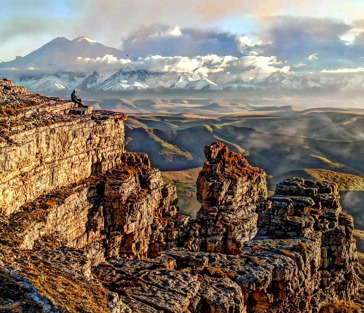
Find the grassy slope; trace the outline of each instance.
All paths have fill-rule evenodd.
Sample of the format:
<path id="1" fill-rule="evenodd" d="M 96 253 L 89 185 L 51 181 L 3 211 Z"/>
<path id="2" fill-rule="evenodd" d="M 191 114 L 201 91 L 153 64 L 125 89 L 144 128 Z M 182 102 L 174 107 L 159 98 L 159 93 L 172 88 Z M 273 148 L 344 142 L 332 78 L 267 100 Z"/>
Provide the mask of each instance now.
<path id="1" fill-rule="evenodd" d="M 173 183 L 176 185 L 178 195 L 179 199 L 178 204 L 181 212 L 190 216 L 194 218 L 197 212 L 200 208 L 200 204 L 196 198 L 196 181 L 201 169 L 200 167 L 183 171 L 177 171 L 161 172 L 164 179 Z"/>
<path id="2" fill-rule="evenodd" d="M 305 172 L 311 176 L 316 180 L 321 181 L 323 180 L 333 182 L 338 184 L 340 190 L 347 191 L 364 191 L 364 178 L 354 175 L 343 173 L 341 173 L 329 170 L 317 169 L 305 169 Z"/>
<path id="3" fill-rule="evenodd" d="M 358 175 L 362 175 L 364 171 L 364 164 L 361 159 L 364 154 L 364 142 L 347 142 L 333 141 L 261 132 L 253 129 L 228 125 L 202 125 L 184 129 L 171 131 L 167 130 L 138 128 L 126 129 L 127 136 L 135 139 L 126 147 L 130 151 L 142 151 L 150 154 L 153 165 L 164 170 L 181 170 L 201 166 L 204 160 L 203 147 L 218 139 L 227 143 L 232 150 L 249 151 L 250 155 L 249 159 L 251 163 L 264 169 L 267 173 L 276 176 L 290 171 L 310 168 L 317 169 L 335 170 L 340 163 L 340 172 Z M 174 149 L 165 149 L 161 143 Z M 163 154 L 161 150 L 167 152 Z"/>

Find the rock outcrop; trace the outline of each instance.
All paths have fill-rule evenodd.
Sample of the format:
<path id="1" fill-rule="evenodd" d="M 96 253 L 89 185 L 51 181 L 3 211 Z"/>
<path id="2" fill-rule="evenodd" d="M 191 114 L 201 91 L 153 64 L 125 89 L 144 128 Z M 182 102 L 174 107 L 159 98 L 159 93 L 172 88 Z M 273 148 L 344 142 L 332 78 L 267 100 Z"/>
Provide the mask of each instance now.
<path id="1" fill-rule="evenodd" d="M 240 155 L 228 152 L 227 146 L 220 143 L 205 147 L 207 161 L 198 179 L 198 198 L 203 203 L 196 219 L 189 222 L 186 227 L 189 232 L 182 248 L 165 251 L 157 258 L 142 262 L 126 260 L 111 261 L 94 269 L 99 278 L 108 289 L 118 293 L 120 303 L 125 303 L 124 297 L 130 297 L 143 303 L 143 307 L 138 306 L 138 302 L 133 302 L 132 311 L 159 310 L 171 312 L 319 312 L 325 303 L 331 303 L 338 299 L 351 301 L 358 292 L 356 277 L 358 262 L 356 252 L 355 240 L 352 236 L 353 219 L 341 210 L 337 186 L 331 183 L 309 181 L 299 178 L 288 179 L 278 185 L 275 194 L 266 200 L 265 174 L 261 170 L 252 168 Z M 241 235 L 240 248 L 230 249 L 231 234 Z M 254 238 L 244 235 L 245 231 L 233 226 L 244 222 L 246 227 L 256 234 Z M 259 214 L 259 222 L 251 223 L 251 213 Z M 246 205 L 255 207 L 244 214 L 240 213 Z M 223 220 L 226 212 L 236 217 Z M 213 212 L 210 219 L 202 218 L 206 213 Z M 194 287 L 181 297 L 187 286 Z M 231 168 L 225 160 L 234 160 Z M 208 249 L 204 241 L 213 242 Z M 195 247 L 188 246 L 191 242 L 197 242 Z M 243 175 L 231 175 L 232 170 Z M 160 300 L 168 298 L 171 302 Z M 219 240 L 214 240 L 217 233 Z M 184 287 L 181 292 L 177 287 Z M 172 282 L 170 276 L 176 277 Z M 240 200 L 230 201 L 231 198 Z M 178 293 L 172 297 L 173 292 Z"/>
<path id="2" fill-rule="evenodd" d="M 324 305 L 338 300 L 349 301 L 355 300 L 358 288 L 356 279 L 357 261 L 352 218 L 341 210 L 337 185 L 294 178 L 286 180 L 277 186 L 275 194 L 267 199 L 266 175 L 263 170 L 253 167 L 239 154 L 229 151 L 227 145 L 217 142 L 205 147 L 206 161 L 197 181 L 200 209 L 195 220 L 178 213 L 176 187 L 163 181 L 159 170 L 152 168 L 147 154 L 126 152 L 124 148 L 124 114 L 75 108 L 73 103 L 57 98 L 49 98 L 28 93 L 23 87 L 14 87 L 12 81 L 0 80 L 0 312 L 7 312 L 225 312 L 320 312 Z"/>
<path id="3" fill-rule="evenodd" d="M 1 135 L 0 150 L 0 204 L 1 212 L 8 215 L 17 211 L 24 204 L 34 200 L 38 197 L 57 188 L 76 183 L 98 172 L 104 172 L 112 168 L 121 161 L 124 150 L 124 121 L 127 117 L 123 114 L 100 111 L 93 114 L 77 116 L 68 112 L 73 109 L 73 103 L 55 98 L 49 99 L 43 96 L 26 93 L 24 89 L 15 88 L 7 81 L 0 92 L 3 98 L 1 107 L 3 116 L 0 126 Z"/>
<path id="4" fill-rule="evenodd" d="M 353 218 L 342 210 L 339 199 L 340 198 L 337 185 L 333 183 L 311 181 L 300 178 L 290 178 L 277 185 L 275 195 L 269 198 L 268 210 L 261 214 L 260 229 L 259 235 L 266 235 L 280 237 L 302 238 L 302 242 L 294 248 L 299 251 L 306 248 L 303 242 L 304 238 L 317 242 L 317 249 L 311 252 L 311 277 L 320 280 L 311 294 L 306 297 L 313 297 L 314 304 L 319 305 L 322 295 L 327 299 L 332 300 L 337 297 L 345 299 L 349 299 L 358 292 L 358 287 L 354 277 L 357 271 L 358 263 L 356 248 L 356 242 L 352 235 L 354 227 Z"/>
<path id="5" fill-rule="evenodd" d="M 216 142 L 209 146 L 206 146 L 204 150 L 206 161 L 200 174 L 197 181 L 197 198 L 201 203 L 202 207 L 197 214 L 195 222 L 199 225 L 200 243 L 199 251 L 214 252 L 239 255 L 244 244 L 255 236 L 257 232 L 258 208 L 267 197 L 266 176 L 263 170 L 256 168 L 250 166 L 246 160 L 239 154 L 233 152 L 229 152 L 227 145 L 218 142 Z M 186 244 L 185 248 L 190 248 Z"/>
<path id="6" fill-rule="evenodd" d="M 255 236 L 257 232 L 258 213 L 260 206 L 264 205 L 264 201 L 267 197 L 266 174 L 262 169 L 252 167 L 240 154 L 229 152 L 227 145 L 216 142 L 211 145 L 205 147 L 206 160 L 197 181 L 197 197 L 201 204 L 201 208 L 197 214 L 196 219 L 191 220 L 185 216 L 178 214 L 168 221 L 168 226 L 162 233 L 154 250 L 159 252 L 174 247 L 183 247 L 187 250 L 223 253 L 233 255 L 239 255 L 244 244 Z M 151 256 L 157 256 L 154 252 Z"/>

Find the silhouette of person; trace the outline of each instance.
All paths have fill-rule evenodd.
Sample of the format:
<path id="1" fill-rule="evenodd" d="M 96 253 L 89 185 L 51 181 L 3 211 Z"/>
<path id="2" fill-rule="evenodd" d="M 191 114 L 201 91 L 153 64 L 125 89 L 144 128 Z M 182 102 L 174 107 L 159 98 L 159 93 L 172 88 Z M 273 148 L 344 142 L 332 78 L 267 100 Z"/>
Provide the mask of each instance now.
<path id="1" fill-rule="evenodd" d="M 83 105 L 83 103 L 82 99 L 79 99 L 76 94 L 76 91 L 78 90 L 73 90 L 72 95 L 71 93 L 71 98 L 72 102 L 76 103 L 76 105 L 77 103 L 79 107 L 81 107 L 85 108 L 86 106 Z"/>

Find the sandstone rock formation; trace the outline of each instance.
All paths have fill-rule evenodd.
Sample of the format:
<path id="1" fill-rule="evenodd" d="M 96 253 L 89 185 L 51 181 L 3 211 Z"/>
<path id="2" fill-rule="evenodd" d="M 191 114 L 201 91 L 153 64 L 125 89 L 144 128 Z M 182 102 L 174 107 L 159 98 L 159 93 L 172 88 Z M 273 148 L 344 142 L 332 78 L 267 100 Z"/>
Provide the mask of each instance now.
<path id="1" fill-rule="evenodd" d="M 79 116 L 68 114 L 75 104 L 56 98 L 49 99 L 43 96 L 26 93 L 23 88 L 9 86 L 9 82 L 6 83 L 0 91 L 0 96 L 3 102 L 1 107 L 3 116 L 1 123 L 2 141 L 0 145 L 0 207 L 2 212 L 7 215 L 16 212 L 22 204 L 35 200 L 36 198 L 57 188 L 79 182 L 96 172 L 104 172 L 112 168 L 121 161 L 124 150 L 124 127 L 123 122 L 127 116 L 123 114 L 99 111 L 95 114 Z"/>
<path id="2" fill-rule="evenodd" d="M 198 179 L 198 199 L 202 204 L 195 220 L 178 212 L 176 188 L 163 181 L 159 170 L 152 168 L 148 156 L 142 153 L 127 153 L 124 148 L 124 114 L 75 108 L 70 101 L 27 93 L 24 87 L 14 87 L 12 81 L 0 80 L 0 312 L 222 312 L 320 312 L 324 305 L 339 300 L 354 301 L 358 290 L 356 277 L 357 261 L 352 218 L 341 210 L 336 184 L 308 181 L 298 178 L 288 179 L 278 185 L 274 196 L 267 198 L 266 175 L 263 170 L 251 166 L 241 155 L 229 151 L 227 145 L 217 142 L 205 147 L 206 161 Z"/>
<path id="3" fill-rule="evenodd" d="M 199 250 L 210 252 L 215 252 L 239 255 L 243 246 L 244 242 L 251 240 L 257 234 L 257 223 L 258 217 L 257 208 L 267 196 L 266 175 L 263 170 L 256 168 L 250 166 L 246 160 L 239 154 L 229 151 L 227 146 L 219 142 L 216 142 L 209 146 L 206 146 L 204 151 L 206 160 L 197 181 L 197 197 L 202 206 L 200 210 L 197 214 L 196 221 L 200 226 L 201 242 Z"/>

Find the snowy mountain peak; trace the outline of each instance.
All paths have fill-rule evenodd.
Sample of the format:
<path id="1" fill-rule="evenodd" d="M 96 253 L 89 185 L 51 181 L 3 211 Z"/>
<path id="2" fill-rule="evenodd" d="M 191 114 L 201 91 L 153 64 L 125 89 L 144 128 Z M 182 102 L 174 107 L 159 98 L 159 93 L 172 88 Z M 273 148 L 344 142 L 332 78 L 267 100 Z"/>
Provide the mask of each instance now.
<path id="1" fill-rule="evenodd" d="M 23 57 L 9 62 L 0 63 L 0 68 L 16 68 L 19 70 L 26 70 L 30 67 L 45 72 L 56 72 L 72 70 L 77 67 L 77 61 L 79 57 L 88 58 L 101 58 L 107 55 L 111 55 L 120 58 L 123 54 L 120 50 L 105 46 L 85 36 L 75 38 L 71 41 L 63 37 L 58 37 L 47 43 L 38 49 Z"/>
<path id="2" fill-rule="evenodd" d="M 96 43 L 96 41 L 86 36 L 81 36 L 76 38 L 72 41 L 75 42 L 87 42 L 91 44 L 94 43 Z"/>

